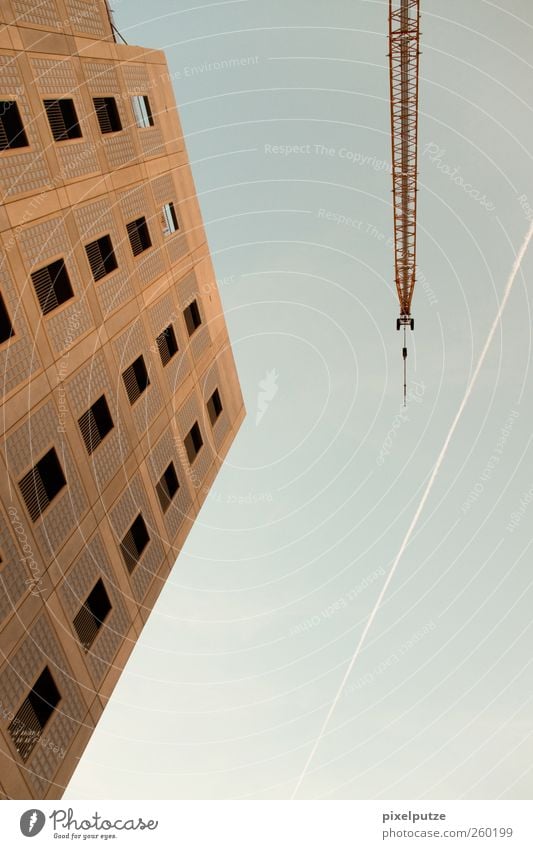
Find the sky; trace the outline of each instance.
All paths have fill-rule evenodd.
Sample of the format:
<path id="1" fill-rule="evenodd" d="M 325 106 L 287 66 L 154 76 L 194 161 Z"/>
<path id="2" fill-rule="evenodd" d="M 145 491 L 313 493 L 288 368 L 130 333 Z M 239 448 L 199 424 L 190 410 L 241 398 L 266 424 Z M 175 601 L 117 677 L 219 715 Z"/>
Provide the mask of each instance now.
<path id="1" fill-rule="evenodd" d="M 478 362 L 533 215 L 530 64 L 533 11 L 529 0 L 422 2 L 419 140 L 418 280 L 413 301 L 415 331 L 408 336 L 408 404 L 402 408 L 402 362 L 393 269 L 386 3 L 381 0 L 282 0 L 114 2 L 116 24 L 126 41 L 166 52 L 248 414 L 63 798 L 270 799 L 313 799 L 531 798 L 533 792 L 531 562 L 533 504 L 531 330 L 532 247 L 525 255 L 498 326 L 418 520 L 380 604 L 376 607 Z M 338 690 L 373 610 L 373 621 L 341 694 Z M 323 721 L 335 699 L 337 705 L 322 736 Z"/>

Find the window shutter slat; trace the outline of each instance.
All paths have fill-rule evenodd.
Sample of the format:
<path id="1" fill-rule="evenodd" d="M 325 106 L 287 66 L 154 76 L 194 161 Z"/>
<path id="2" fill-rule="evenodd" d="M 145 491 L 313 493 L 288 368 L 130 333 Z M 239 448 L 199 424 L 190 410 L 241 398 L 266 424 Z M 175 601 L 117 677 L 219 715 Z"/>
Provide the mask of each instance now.
<path id="1" fill-rule="evenodd" d="M 79 639 L 86 651 L 88 650 L 96 638 L 99 628 L 98 624 L 94 616 L 88 608 L 84 604 L 80 609 L 73 620 L 73 624 Z"/>
<path id="2" fill-rule="evenodd" d="M 53 136 L 55 141 L 59 141 L 68 139 L 68 134 L 61 109 L 60 104 L 56 101 L 45 101 L 45 106 Z"/>
<path id="3" fill-rule="evenodd" d="M 130 574 L 134 571 L 138 558 L 138 551 L 131 529 L 130 529 L 120 544 L 122 552 L 128 571 Z"/>
<path id="4" fill-rule="evenodd" d="M 91 408 L 88 411 L 81 416 L 78 422 L 86 448 L 89 454 L 92 454 L 101 442 L 102 441 L 98 426 Z"/>
<path id="5" fill-rule="evenodd" d="M 51 312 L 67 300 L 73 297 L 73 291 L 65 264 L 63 260 L 57 260 L 45 267 L 37 270 L 31 273 L 31 277 L 40 306 L 43 314 L 47 314 Z"/>
<path id="6" fill-rule="evenodd" d="M 23 478 L 19 484 L 21 492 L 32 520 L 36 521 L 50 502 L 40 475 L 36 468 L 32 468 Z"/>
<path id="7" fill-rule="evenodd" d="M 139 254 L 143 252 L 143 247 L 142 243 L 136 222 L 132 222 L 127 225 L 127 230 L 130 242 L 134 256 Z"/>
<path id="8" fill-rule="evenodd" d="M 46 314 L 52 311 L 59 305 L 49 268 L 46 267 L 31 274 L 32 279 L 42 312 Z"/>
<path id="9" fill-rule="evenodd" d="M 169 491 L 168 486 L 164 477 L 156 483 L 156 491 L 161 507 L 164 513 L 166 511 L 170 503 L 171 499 Z"/>
<path id="10" fill-rule="evenodd" d="M 96 281 L 107 275 L 101 251 L 99 242 L 96 241 L 86 245 L 86 251 L 92 274 L 95 281 Z"/>
<path id="11" fill-rule="evenodd" d="M 3 120 L 0 118 L 0 150 L 4 150 L 9 148 L 9 141 L 8 136 L 5 129 Z"/>
<path id="12" fill-rule="evenodd" d="M 13 742 L 23 761 L 27 760 L 36 743 L 42 732 L 42 728 L 38 718 L 29 700 L 25 699 L 9 726 L 8 730 Z"/>
<path id="13" fill-rule="evenodd" d="M 106 103 L 104 98 L 95 98 L 94 103 L 97 116 L 100 127 L 102 133 L 112 133 L 112 127 Z"/>
<path id="14" fill-rule="evenodd" d="M 139 398 L 141 394 L 133 366 L 129 366 L 123 374 L 123 379 L 130 404 L 132 404 Z"/>
<path id="15" fill-rule="evenodd" d="M 167 336 L 165 332 L 164 332 L 157 337 L 157 343 L 162 364 L 165 366 L 167 365 L 171 358 L 168 342 Z"/>

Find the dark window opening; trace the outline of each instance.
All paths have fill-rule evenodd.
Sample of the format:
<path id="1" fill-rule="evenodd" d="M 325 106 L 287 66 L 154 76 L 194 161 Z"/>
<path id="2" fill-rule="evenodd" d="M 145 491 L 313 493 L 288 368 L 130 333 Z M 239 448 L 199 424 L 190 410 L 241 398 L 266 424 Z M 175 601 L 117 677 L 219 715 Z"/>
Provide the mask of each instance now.
<path id="1" fill-rule="evenodd" d="M 115 98 L 111 97 L 102 97 L 98 98 L 93 98 L 94 105 L 101 132 L 103 134 L 113 133 L 122 130 L 122 126 Z"/>
<path id="2" fill-rule="evenodd" d="M 22 122 L 18 106 L 16 101 L 0 101 L 0 150 L 19 148 L 28 146 L 28 140 Z"/>
<path id="3" fill-rule="evenodd" d="M 133 572 L 140 558 L 150 539 L 149 533 L 144 520 L 140 513 L 136 518 L 120 545 L 122 554 L 129 573 Z"/>
<path id="4" fill-rule="evenodd" d="M 79 138 L 83 136 L 78 121 L 76 110 L 72 99 L 61 99 L 59 100 L 45 100 L 44 104 L 53 137 L 55 141 L 60 141 Z"/>
<path id="5" fill-rule="evenodd" d="M 173 202 L 164 203 L 163 210 L 163 231 L 164 235 L 168 235 L 179 230 L 179 225 Z"/>
<path id="6" fill-rule="evenodd" d="M 76 615 L 73 621 L 74 628 L 85 651 L 89 650 L 112 607 L 109 597 L 107 593 L 102 579 L 99 579 L 83 605 Z"/>
<path id="7" fill-rule="evenodd" d="M 203 445 L 203 441 L 198 423 L 199 422 L 195 422 L 186 437 L 184 441 L 189 461 L 192 465 Z"/>
<path id="8" fill-rule="evenodd" d="M 86 245 L 85 248 L 88 260 L 90 265 L 94 280 L 97 281 L 108 275 L 118 267 L 110 236 L 106 235 Z"/>
<path id="9" fill-rule="evenodd" d="M 52 714 L 60 700 L 60 694 L 48 667 L 45 667 L 8 727 L 9 733 L 17 750 L 23 761 L 27 760 Z"/>
<path id="10" fill-rule="evenodd" d="M 138 128 L 145 128 L 150 126 L 154 126 L 154 121 L 149 100 L 149 98 L 145 95 L 135 95 L 131 97 L 134 114 Z"/>
<path id="11" fill-rule="evenodd" d="M 54 262 L 47 266 L 32 273 L 31 276 L 42 312 L 46 315 L 74 296 L 68 273 L 63 259 Z"/>
<path id="12" fill-rule="evenodd" d="M 221 413 L 223 408 L 218 389 L 215 390 L 208 400 L 207 403 L 207 407 L 211 423 L 213 426 Z"/>
<path id="13" fill-rule="evenodd" d="M 131 222 L 126 225 L 132 251 L 134 256 L 136 256 L 151 247 L 152 244 L 145 216 Z"/>
<path id="14" fill-rule="evenodd" d="M 105 437 L 113 428 L 113 422 L 105 396 L 103 395 L 79 418 L 78 422 L 88 453 L 92 454 L 94 450 L 98 447 Z"/>
<path id="15" fill-rule="evenodd" d="M 163 512 L 166 512 L 174 496 L 179 488 L 179 483 L 174 464 L 171 462 L 166 469 L 156 486 L 157 493 Z"/>
<path id="16" fill-rule="evenodd" d="M 173 326 L 170 325 L 157 337 L 156 341 L 163 367 L 166 366 L 178 351 L 178 346 Z"/>
<path id="17" fill-rule="evenodd" d="M 143 356 L 141 355 L 123 372 L 122 376 L 130 404 L 133 404 L 140 397 L 150 384 L 150 381 Z"/>
<path id="18" fill-rule="evenodd" d="M 192 336 L 196 329 L 200 326 L 202 322 L 197 301 L 193 300 L 186 308 L 184 311 L 184 316 L 189 336 Z"/>
<path id="19" fill-rule="evenodd" d="M 31 519 L 35 522 L 66 484 L 66 480 L 55 449 L 51 448 L 44 456 L 20 481 L 19 486 Z"/>
<path id="20" fill-rule="evenodd" d="M 7 309 L 2 295 L 0 293 L 0 343 L 3 343 L 15 335 Z"/>

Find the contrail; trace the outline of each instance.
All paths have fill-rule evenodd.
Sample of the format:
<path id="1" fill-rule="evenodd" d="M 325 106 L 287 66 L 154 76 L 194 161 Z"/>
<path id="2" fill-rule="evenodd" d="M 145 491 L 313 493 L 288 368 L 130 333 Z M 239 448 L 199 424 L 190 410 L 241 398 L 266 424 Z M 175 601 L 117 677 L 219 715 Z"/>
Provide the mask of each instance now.
<path id="1" fill-rule="evenodd" d="M 414 529 L 422 512 L 461 416 L 468 401 L 481 369 L 509 297 L 517 274 L 530 242 L 533 236 L 533 222 L 531 222 L 528 232 L 513 265 L 501 302 L 474 371 L 434 466 L 420 502 L 411 522 L 385 582 L 370 615 L 339 687 L 291 796 L 294 799 L 306 775 L 339 701 L 349 677 L 358 658 L 367 635 L 371 627 L 401 558 L 408 544 Z"/>

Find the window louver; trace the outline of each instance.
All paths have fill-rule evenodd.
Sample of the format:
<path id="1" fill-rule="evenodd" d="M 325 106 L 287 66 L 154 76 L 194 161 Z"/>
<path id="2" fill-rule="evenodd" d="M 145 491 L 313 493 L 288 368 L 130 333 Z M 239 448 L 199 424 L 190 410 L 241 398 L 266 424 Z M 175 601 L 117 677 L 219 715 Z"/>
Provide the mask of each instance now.
<path id="1" fill-rule="evenodd" d="M 189 336 L 191 336 L 202 323 L 199 308 L 196 299 L 187 306 L 183 312 Z"/>
<path id="2" fill-rule="evenodd" d="M 122 376 L 130 404 L 134 404 L 150 384 L 150 382 L 142 355 L 123 372 Z"/>
<path id="3" fill-rule="evenodd" d="M 176 337 L 172 325 L 169 325 L 157 338 L 156 340 L 161 360 L 163 366 L 166 366 L 177 352 L 178 348 Z"/>
<path id="4" fill-rule="evenodd" d="M 73 625 L 79 639 L 85 651 L 89 650 L 103 624 L 106 617 L 110 611 L 112 606 L 104 586 L 102 579 L 99 579 L 85 602 L 76 615 L 73 621 Z"/>
<path id="5" fill-rule="evenodd" d="M 221 413 L 223 408 L 220 396 L 218 389 L 215 389 L 213 393 L 210 397 L 207 402 L 207 407 L 210 419 L 212 425 L 214 425 Z"/>
<path id="6" fill-rule="evenodd" d="M 82 134 L 78 123 L 77 116 L 73 101 L 70 99 L 63 99 L 61 100 L 45 100 L 44 104 L 50 126 L 54 140 L 58 142 L 71 139 L 80 138 Z"/>
<path id="7" fill-rule="evenodd" d="M 103 98 L 94 98 L 94 104 L 98 121 L 100 126 L 100 129 L 103 134 L 112 133 L 112 128 L 109 115 L 106 104 L 106 100 Z"/>
<path id="8" fill-rule="evenodd" d="M 179 484 L 175 469 L 174 464 L 171 462 L 158 482 L 156 486 L 156 490 L 162 510 L 166 512 L 174 496 L 179 488 Z"/>
<path id="9" fill-rule="evenodd" d="M 151 241 L 145 217 L 142 217 L 126 224 L 126 227 L 129 238 L 132 251 L 134 256 L 136 256 L 151 247 Z"/>
<path id="10" fill-rule="evenodd" d="M 48 118 L 54 139 L 57 141 L 68 139 L 68 135 L 61 110 L 57 101 L 45 101 L 45 106 Z"/>
<path id="11" fill-rule="evenodd" d="M 90 611 L 84 605 L 76 615 L 74 619 L 73 624 L 79 639 L 84 649 L 87 651 L 94 641 L 98 633 L 99 625 L 97 621 Z"/>
<path id="12" fill-rule="evenodd" d="M 42 728 L 35 712 L 29 700 L 25 699 L 8 728 L 9 733 L 18 752 L 24 763 L 28 758 L 42 732 Z"/>
<path id="13" fill-rule="evenodd" d="M 203 440 L 198 422 L 195 422 L 189 432 L 185 437 L 184 442 L 190 464 L 192 464 L 201 449 L 203 445 Z"/>
<path id="14" fill-rule="evenodd" d="M 63 260 L 59 260 L 45 267 L 34 272 L 32 272 L 31 277 L 42 312 L 46 315 L 51 312 L 63 303 L 73 297 L 73 292 L 69 277 Z"/>
<path id="15" fill-rule="evenodd" d="M 20 490 L 31 518 L 35 522 L 50 503 L 66 484 L 65 478 L 55 450 L 51 448 L 40 460 L 22 479 L 19 483 Z"/>
<path id="16" fill-rule="evenodd" d="M 93 98 L 94 105 L 101 132 L 104 134 L 120 131 L 122 127 L 115 98 L 101 98 Z"/>
<path id="17" fill-rule="evenodd" d="M 34 466 L 21 480 L 19 486 L 28 511 L 32 520 L 36 521 L 49 504 L 50 502 L 38 469 Z"/>
<path id="18" fill-rule="evenodd" d="M 112 245 L 111 240 L 109 236 L 105 236 L 90 243 L 85 246 L 86 253 L 94 280 L 98 281 L 117 268 L 118 266 Z"/>
<path id="19" fill-rule="evenodd" d="M 113 423 L 105 395 L 102 395 L 78 420 L 78 424 L 87 450 L 89 454 L 93 453 L 113 427 Z"/>
<path id="20" fill-rule="evenodd" d="M 136 222 L 131 223 L 127 224 L 127 230 L 132 250 L 134 255 L 138 255 L 139 253 L 143 252 L 142 242 L 141 241 Z"/>
<path id="21" fill-rule="evenodd" d="M 95 449 L 101 443 L 101 438 L 92 409 L 90 409 L 81 416 L 78 422 L 88 453 L 92 454 Z"/>
<path id="22" fill-rule="evenodd" d="M 60 695 L 49 669 L 45 667 L 8 727 L 8 731 L 19 754 L 23 761 L 27 760 L 60 699 Z"/>
<path id="23" fill-rule="evenodd" d="M 131 405 L 140 397 L 141 393 L 133 368 L 130 366 L 122 375 L 129 401 Z"/>
<path id="24" fill-rule="evenodd" d="M 150 539 L 146 525 L 140 513 L 123 539 L 120 545 L 122 555 L 129 573 L 133 572 L 140 558 Z"/>

